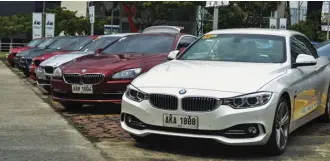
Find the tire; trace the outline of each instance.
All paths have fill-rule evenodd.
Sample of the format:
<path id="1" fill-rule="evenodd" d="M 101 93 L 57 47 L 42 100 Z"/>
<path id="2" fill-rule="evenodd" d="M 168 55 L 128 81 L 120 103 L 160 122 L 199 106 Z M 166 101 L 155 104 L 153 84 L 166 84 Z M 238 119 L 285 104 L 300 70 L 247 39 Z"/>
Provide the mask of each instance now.
<path id="1" fill-rule="evenodd" d="M 135 135 L 130 133 L 130 135 L 129 133 L 130 137 L 132 137 L 136 142 L 141 143 L 147 143 L 148 142 L 148 138 L 147 137 L 143 137 Z"/>
<path id="2" fill-rule="evenodd" d="M 77 109 L 82 107 L 84 105 L 80 103 L 70 102 L 71 103 L 67 102 L 63 103 L 65 102 L 61 103 L 60 104 L 66 109 Z"/>
<path id="3" fill-rule="evenodd" d="M 27 77 L 31 76 L 30 75 L 30 73 L 25 70 L 23 70 L 23 74 Z"/>
<path id="4" fill-rule="evenodd" d="M 283 97 L 281 97 L 276 109 L 272 131 L 272 133 L 266 145 L 265 149 L 267 154 L 272 155 L 281 155 L 285 150 L 288 141 L 290 124 L 290 108 L 289 101 L 287 100 Z M 279 145 L 277 142 L 279 139 Z"/>
<path id="5" fill-rule="evenodd" d="M 330 94 L 330 86 L 329 86 L 327 94 L 326 104 L 326 108 L 324 114 L 319 117 L 319 120 L 322 122 L 329 123 L 330 121 L 330 98 L 329 100 Z"/>
<path id="6" fill-rule="evenodd" d="M 49 86 L 43 86 L 42 88 L 50 94 L 51 94 L 51 87 Z"/>

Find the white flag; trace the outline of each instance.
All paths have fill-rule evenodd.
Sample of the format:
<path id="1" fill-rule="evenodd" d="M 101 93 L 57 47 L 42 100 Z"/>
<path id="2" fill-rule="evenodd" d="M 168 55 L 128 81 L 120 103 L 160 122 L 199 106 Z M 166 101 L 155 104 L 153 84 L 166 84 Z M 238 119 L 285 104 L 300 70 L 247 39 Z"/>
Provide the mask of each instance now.
<path id="1" fill-rule="evenodd" d="M 46 18 L 45 33 L 45 37 L 54 37 L 55 27 L 55 14 L 52 14 L 48 13 L 47 15 L 46 13 Z"/>
<path id="2" fill-rule="evenodd" d="M 285 18 L 280 18 L 280 29 L 287 29 L 287 19 Z"/>
<path id="3" fill-rule="evenodd" d="M 269 28 L 272 29 L 277 29 L 278 28 L 277 25 L 277 19 L 275 18 L 270 18 L 269 21 Z"/>
<path id="4" fill-rule="evenodd" d="M 33 15 L 32 24 L 32 32 L 33 36 L 32 34 L 33 39 L 37 38 L 41 38 L 42 36 L 42 13 L 31 13 L 33 14 L 32 17 Z"/>

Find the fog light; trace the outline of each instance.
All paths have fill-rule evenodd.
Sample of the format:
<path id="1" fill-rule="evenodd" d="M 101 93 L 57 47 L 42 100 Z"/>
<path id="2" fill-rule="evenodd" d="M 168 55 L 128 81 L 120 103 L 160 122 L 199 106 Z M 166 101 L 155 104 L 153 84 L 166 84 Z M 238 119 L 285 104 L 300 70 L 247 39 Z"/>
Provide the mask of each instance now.
<path id="1" fill-rule="evenodd" d="M 131 116 L 127 116 L 128 122 L 131 123 L 132 121 L 132 117 Z"/>
<path id="2" fill-rule="evenodd" d="M 251 126 L 248 128 L 248 132 L 252 134 L 256 134 L 257 132 L 257 128 L 253 126 Z"/>

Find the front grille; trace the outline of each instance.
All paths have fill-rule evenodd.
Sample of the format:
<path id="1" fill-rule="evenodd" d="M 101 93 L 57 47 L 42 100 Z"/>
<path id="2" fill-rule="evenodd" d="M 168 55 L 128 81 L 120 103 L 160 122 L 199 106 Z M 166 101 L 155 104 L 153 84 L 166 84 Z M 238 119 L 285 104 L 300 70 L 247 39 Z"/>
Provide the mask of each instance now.
<path id="1" fill-rule="evenodd" d="M 34 65 L 39 66 L 42 61 L 40 60 L 34 60 Z"/>
<path id="2" fill-rule="evenodd" d="M 214 110 L 217 106 L 218 104 L 218 100 L 214 98 L 202 97 L 186 97 L 182 99 L 182 109 L 186 111 L 196 111 L 201 112 L 210 111 Z"/>
<path id="3" fill-rule="evenodd" d="M 97 84 L 101 82 L 103 80 L 104 76 L 103 74 L 86 74 L 82 76 L 82 80 L 83 84 Z"/>
<path id="4" fill-rule="evenodd" d="M 81 76 L 79 75 L 81 74 L 64 74 L 64 78 L 67 83 L 74 84 L 82 84 L 80 83 L 87 84 L 96 84 L 101 83 L 104 78 L 104 75 L 102 74 L 85 74 Z"/>
<path id="5" fill-rule="evenodd" d="M 45 66 L 44 69 L 45 73 L 49 74 L 53 74 L 53 72 L 54 68 L 51 66 Z"/>
<path id="6" fill-rule="evenodd" d="M 79 74 L 64 74 L 64 78 L 67 83 L 74 84 L 80 84 L 81 83 L 80 76 Z"/>
<path id="7" fill-rule="evenodd" d="M 178 107 L 178 98 L 174 96 L 169 95 L 157 94 L 150 94 L 149 99 L 150 104 L 154 107 L 156 108 L 168 110 L 176 110 Z"/>

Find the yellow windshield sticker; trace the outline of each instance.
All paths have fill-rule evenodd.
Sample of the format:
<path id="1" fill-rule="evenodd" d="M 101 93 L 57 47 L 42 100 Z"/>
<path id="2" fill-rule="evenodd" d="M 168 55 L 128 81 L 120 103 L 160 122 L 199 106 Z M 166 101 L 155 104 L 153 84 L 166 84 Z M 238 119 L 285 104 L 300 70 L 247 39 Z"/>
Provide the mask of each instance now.
<path id="1" fill-rule="evenodd" d="M 205 35 L 201 38 L 205 39 L 212 38 L 216 37 L 216 35 L 210 34 L 209 35 Z"/>

